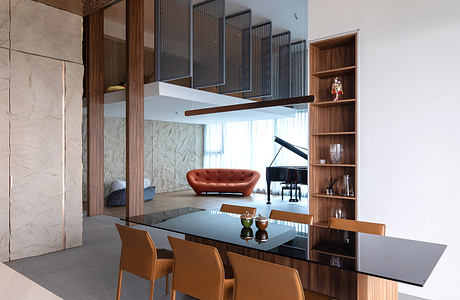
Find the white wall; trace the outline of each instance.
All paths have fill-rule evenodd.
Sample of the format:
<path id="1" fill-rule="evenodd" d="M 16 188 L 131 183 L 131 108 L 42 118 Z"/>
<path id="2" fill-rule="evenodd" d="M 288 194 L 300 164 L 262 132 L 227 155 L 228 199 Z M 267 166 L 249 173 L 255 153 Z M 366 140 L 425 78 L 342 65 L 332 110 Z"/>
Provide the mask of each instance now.
<path id="1" fill-rule="evenodd" d="M 358 129 L 359 133 L 358 184 L 358 219 L 387 223 L 387 235 L 447 244 L 448 248 L 423 289 L 400 284 L 400 292 L 431 299 L 459 299 L 458 292 L 460 261 L 460 237 L 458 223 L 460 212 L 459 180 L 460 160 L 460 52 L 460 0 L 388 0 L 384 1 L 366 0 L 309 0 L 308 15 L 309 40 L 312 40 L 358 29 L 358 77 Z"/>

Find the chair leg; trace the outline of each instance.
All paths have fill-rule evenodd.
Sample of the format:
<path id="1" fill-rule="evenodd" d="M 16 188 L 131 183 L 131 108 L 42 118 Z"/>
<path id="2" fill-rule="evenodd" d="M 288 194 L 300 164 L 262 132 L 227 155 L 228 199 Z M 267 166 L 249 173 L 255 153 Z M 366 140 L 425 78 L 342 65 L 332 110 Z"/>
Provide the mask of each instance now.
<path id="1" fill-rule="evenodd" d="M 151 281 L 150 296 L 150 300 L 153 300 L 154 290 L 154 285 L 155 281 Z"/>
<path id="2" fill-rule="evenodd" d="M 120 300 L 121 293 L 122 281 L 123 275 L 123 271 L 120 269 L 119 268 L 118 283 L 117 294 L 117 298 L 115 299 Z"/>
<path id="3" fill-rule="evenodd" d="M 166 277 L 166 294 L 170 293 L 169 292 L 169 274 L 167 274 Z"/>
<path id="4" fill-rule="evenodd" d="M 175 300 L 176 298 L 176 291 L 173 289 L 171 289 L 171 295 L 170 300 Z"/>

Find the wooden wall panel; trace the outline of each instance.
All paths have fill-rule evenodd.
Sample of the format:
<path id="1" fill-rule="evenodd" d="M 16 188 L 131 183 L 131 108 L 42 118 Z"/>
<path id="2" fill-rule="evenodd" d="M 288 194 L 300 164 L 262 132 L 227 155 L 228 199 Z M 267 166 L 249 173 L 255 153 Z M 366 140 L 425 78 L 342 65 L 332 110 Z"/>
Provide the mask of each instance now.
<path id="1" fill-rule="evenodd" d="M 144 0 L 128 0 L 126 4 L 127 27 L 126 31 L 127 43 L 127 97 L 126 102 L 127 132 L 127 153 L 126 157 L 127 161 L 127 172 L 126 176 L 127 186 L 127 195 L 126 216 L 133 216 L 143 214 L 144 202 L 144 110 L 144 24 L 143 20 L 144 16 Z"/>
<path id="2" fill-rule="evenodd" d="M 104 207 L 104 56 L 104 33 L 103 35 L 104 14 L 103 10 L 99 10 L 85 18 L 86 62 L 87 123 L 88 161 L 87 172 L 88 170 L 88 193 L 87 197 L 88 201 L 88 216 L 95 216 L 103 213 Z"/>

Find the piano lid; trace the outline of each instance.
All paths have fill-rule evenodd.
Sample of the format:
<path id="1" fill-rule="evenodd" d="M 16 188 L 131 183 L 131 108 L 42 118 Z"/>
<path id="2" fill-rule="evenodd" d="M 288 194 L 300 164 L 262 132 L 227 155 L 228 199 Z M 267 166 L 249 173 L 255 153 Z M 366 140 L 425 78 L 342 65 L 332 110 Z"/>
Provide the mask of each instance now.
<path id="1" fill-rule="evenodd" d="M 308 155 L 300 150 L 295 146 L 284 140 L 280 138 L 275 136 L 274 139 L 274 141 L 284 147 L 298 155 L 308 160 Z"/>

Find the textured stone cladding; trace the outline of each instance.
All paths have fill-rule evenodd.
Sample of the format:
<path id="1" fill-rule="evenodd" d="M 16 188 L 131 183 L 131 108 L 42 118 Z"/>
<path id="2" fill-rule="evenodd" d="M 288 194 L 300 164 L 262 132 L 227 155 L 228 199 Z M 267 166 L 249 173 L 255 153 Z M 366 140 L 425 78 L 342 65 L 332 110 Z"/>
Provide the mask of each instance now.
<path id="1" fill-rule="evenodd" d="M 81 130 L 82 120 L 82 86 L 83 76 L 82 53 L 82 18 L 64 11 L 29 0 L 1 0 L 0 5 L 0 261 L 38 255 L 82 244 L 82 207 L 81 198 L 82 166 L 81 162 L 82 144 Z"/>
<path id="2" fill-rule="evenodd" d="M 156 186 L 156 192 L 169 192 L 190 189 L 186 179 L 186 173 L 190 170 L 203 167 L 203 125 L 144 120 L 144 173 L 146 178 L 150 179 L 152 185 Z M 110 191 L 110 184 L 115 180 L 125 180 L 126 140 L 126 123 L 124 118 L 104 118 L 104 172 L 105 194 L 106 199 Z M 85 116 L 83 128 L 83 196 L 86 201 L 86 166 L 87 162 L 86 122 Z"/>

